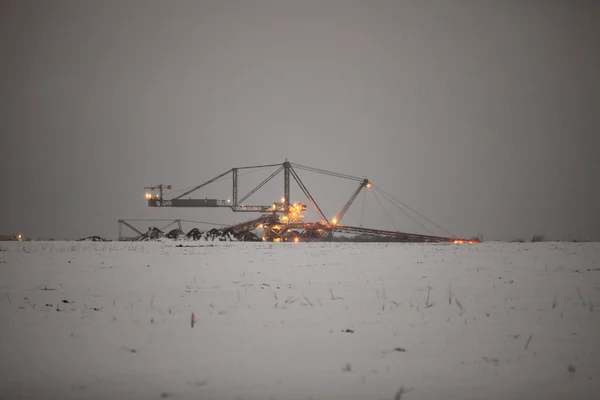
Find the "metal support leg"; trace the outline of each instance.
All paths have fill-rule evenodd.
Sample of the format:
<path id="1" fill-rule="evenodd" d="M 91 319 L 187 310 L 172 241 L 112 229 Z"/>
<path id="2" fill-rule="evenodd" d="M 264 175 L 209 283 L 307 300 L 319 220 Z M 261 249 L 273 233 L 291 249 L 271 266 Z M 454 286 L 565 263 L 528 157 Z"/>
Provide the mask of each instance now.
<path id="1" fill-rule="evenodd" d="M 284 211 L 286 215 L 289 213 L 290 195 L 290 163 L 286 160 L 283 165 L 284 165 Z"/>
<path id="2" fill-rule="evenodd" d="M 238 186 L 237 181 L 238 175 L 238 171 L 237 167 L 232 169 L 233 183 L 233 190 L 232 197 L 233 207 L 236 207 L 238 203 L 237 199 L 238 197 Z"/>

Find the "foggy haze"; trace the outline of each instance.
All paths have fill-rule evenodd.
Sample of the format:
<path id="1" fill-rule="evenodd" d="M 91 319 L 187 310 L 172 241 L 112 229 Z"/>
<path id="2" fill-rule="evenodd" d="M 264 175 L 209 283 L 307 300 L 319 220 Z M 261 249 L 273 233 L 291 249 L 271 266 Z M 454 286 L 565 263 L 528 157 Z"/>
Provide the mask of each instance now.
<path id="1" fill-rule="evenodd" d="M 195 1 L 4 1 L 0 15 L 2 64 L 0 168 L 2 172 L 0 234 L 22 234 L 34 238 L 76 239 L 92 235 L 116 238 L 118 218 L 180 218 L 227 223 L 249 219 L 253 214 L 238 214 L 225 209 L 154 209 L 146 206 L 144 186 L 165 183 L 179 189 L 199 184 L 233 167 L 289 161 L 348 174 L 363 176 L 458 236 L 484 235 L 485 239 L 509 240 L 542 234 L 551 239 L 600 240 L 599 138 L 600 118 L 600 15 L 598 3 L 589 1 Z M 329 217 L 341 209 L 356 186 L 298 171 Z M 365 196 L 366 210 L 364 226 L 425 233 L 400 217 L 392 228 L 373 197 Z M 266 192 L 248 204 L 277 201 L 282 194 L 283 177 L 279 175 Z M 197 197 L 229 198 L 230 180 L 220 186 L 202 188 Z M 347 223 L 359 224 L 362 195 L 349 213 Z M 297 187 L 293 186 L 293 200 L 306 202 Z M 271 172 L 250 175 L 256 185 Z"/>

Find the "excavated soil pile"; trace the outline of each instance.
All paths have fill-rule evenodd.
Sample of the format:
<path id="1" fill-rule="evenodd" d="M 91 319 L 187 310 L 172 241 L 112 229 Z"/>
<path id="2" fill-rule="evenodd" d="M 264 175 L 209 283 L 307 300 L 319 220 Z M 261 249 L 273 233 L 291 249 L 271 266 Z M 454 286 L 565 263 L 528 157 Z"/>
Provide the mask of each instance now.
<path id="1" fill-rule="evenodd" d="M 148 231 L 138 238 L 138 241 L 153 241 L 161 239 L 165 237 L 165 234 L 159 229 L 154 227 Z"/>
<path id="2" fill-rule="evenodd" d="M 157 228 L 153 228 L 136 239 L 138 241 L 157 241 L 163 239 L 201 241 L 247 241 L 256 242 L 263 241 L 258 236 L 251 232 L 235 233 L 226 229 L 225 230 L 214 228 L 204 232 L 195 227 L 186 234 L 181 230 L 177 228 L 172 230 L 166 234 Z"/>
<path id="3" fill-rule="evenodd" d="M 193 229 L 189 231 L 186 235 L 186 238 L 189 239 L 197 241 L 202 239 L 204 232 L 200 230 L 197 228 L 193 228 Z"/>
<path id="4" fill-rule="evenodd" d="M 260 242 L 263 240 L 262 239 L 252 232 L 248 232 L 238 235 L 238 240 L 248 242 Z"/>
<path id="5" fill-rule="evenodd" d="M 167 238 L 175 240 L 183 239 L 186 235 L 181 229 L 177 228 L 172 230 L 168 233 L 166 235 Z"/>
<path id="6" fill-rule="evenodd" d="M 95 242 L 108 242 L 109 240 L 103 238 L 98 236 L 91 236 L 89 237 L 80 239 L 77 241 Z"/>
<path id="7" fill-rule="evenodd" d="M 231 232 L 227 231 L 223 231 L 219 229 L 213 228 L 205 233 L 204 238 L 205 240 L 210 241 L 216 241 L 214 240 L 223 241 L 232 241 L 236 240 L 236 239 Z"/>

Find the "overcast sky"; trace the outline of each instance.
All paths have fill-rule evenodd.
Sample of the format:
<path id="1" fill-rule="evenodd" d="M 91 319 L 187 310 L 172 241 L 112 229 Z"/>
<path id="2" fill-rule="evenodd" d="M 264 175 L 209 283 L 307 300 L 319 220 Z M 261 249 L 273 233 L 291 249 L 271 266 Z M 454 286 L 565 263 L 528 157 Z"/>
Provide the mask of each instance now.
<path id="1" fill-rule="evenodd" d="M 163 210 L 146 207 L 144 186 L 165 183 L 179 189 L 198 184 L 236 166 L 289 161 L 365 177 L 457 236 L 484 234 L 484 239 L 530 239 L 536 232 L 553 239 L 600 239 L 600 9 L 596 1 L 354 1 L 350 0 L 192 1 L 3 1 L 0 16 L 1 45 L 0 162 L 2 181 L 0 201 L 0 234 L 22 233 L 33 238 L 75 239 L 93 234 L 115 239 L 118 218 L 180 218 L 221 222 L 244 221 L 252 216 L 223 209 Z M 371 192 L 358 198 L 345 223 L 358 225 L 364 201 L 363 226 L 426 233 L 379 197 L 395 223 L 393 227 Z M 340 182 L 298 171 L 330 217 L 340 210 L 356 186 L 350 181 Z M 282 194 L 282 175 L 259 196 L 251 204 L 277 200 Z M 198 192 L 198 197 L 230 198 L 230 180 Z M 269 170 L 248 175 L 243 191 L 268 176 Z M 291 200 L 304 200 L 296 186 Z"/>

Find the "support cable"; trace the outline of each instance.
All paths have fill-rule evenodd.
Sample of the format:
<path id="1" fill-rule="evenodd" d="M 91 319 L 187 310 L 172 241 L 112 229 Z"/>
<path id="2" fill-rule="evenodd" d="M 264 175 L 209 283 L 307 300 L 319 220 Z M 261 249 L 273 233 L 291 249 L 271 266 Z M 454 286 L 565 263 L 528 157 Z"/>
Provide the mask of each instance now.
<path id="1" fill-rule="evenodd" d="M 380 194 L 394 206 L 398 209 L 410 219 L 414 222 L 420 226 L 428 233 L 432 235 L 434 235 L 435 234 L 431 231 L 424 225 L 419 221 L 417 220 L 411 215 L 397 204 L 395 203 L 386 196 L 385 193 L 381 192 L 378 188 L 375 188 L 375 190 L 380 192 Z"/>
<path id="2" fill-rule="evenodd" d="M 218 226 L 225 226 L 228 224 L 217 223 L 200 221 L 186 220 L 181 220 L 181 222 L 192 223 L 209 225 Z"/>
<path id="3" fill-rule="evenodd" d="M 165 226 L 161 228 L 159 229 L 164 232 L 166 229 L 172 225 L 176 224 L 178 221 L 179 220 L 175 220 L 171 222 Z"/>
<path id="4" fill-rule="evenodd" d="M 390 216 L 379 199 L 374 190 L 372 193 L 374 193 L 373 194 L 379 204 L 381 208 L 384 212 L 390 221 L 393 227 L 396 231 L 399 231 L 395 224 L 394 223 L 393 219 Z"/>
<path id="5" fill-rule="evenodd" d="M 282 162 L 278 164 L 259 165 L 255 166 L 237 167 L 238 170 L 245 169 L 251 169 L 266 168 L 278 166 L 282 166 Z"/>
<path id="6" fill-rule="evenodd" d="M 175 190 L 169 191 L 168 194 L 171 195 L 181 192 L 186 191 L 189 191 L 177 197 L 171 199 L 178 199 L 194 191 L 195 191 L 197 186 L 191 186 L 186 188 Z M 256 170 L 243 172 L 244 173 L 238 173 L 238 178 L 244 176 L 252 174 L 257 172 L 261 172 L 257 168 Z M 230 179 L 229 177 L 222 177 L 218 179 L 211 182 L 209 183 L 216 183 L 224 181 Z M 280 164 L 276 164 L 275 166 L 279 165 Z M 230 171 L 227 172 L 231 172 L 231 169 Z M 237 168 L 240 169 L 242 168 Z"/>
<path id="7" fill-rule="evenodd" d="M 238 178 L 244 176 L 259 172 L 261 171 L 257 169 L 257 170 L 242 172 L 243 173 L 238 173 Z M 212 182 L 215 183 L 227 180 L 229 179 L 228 177 L 224 177 Z M 239 167 L 238 169 L 240 169 Z"/>
<path id="8" fill-rule="evenodd" d="M 443 231 L 448 234 L 452 237 L 456 237 L 452 233 L 442 227 L 420 213 L 399 200 L 390 194 L 375 185 L 372 185 L 376 188 L 381 192 L 405 207 L 423 218 Z"/>
<path id="9" fill-rule="evenodd" d="M 299 169 L 305 170 L 308 171 L 332 176 L 347 179 L 359 181 L 363 181 L 365 179 L 358 177 L 339 173 L 325 170 L 317 168 L 305 166 L 293 163 L 291 163 L 291 165 Z"/>
<path id="10" fill-rule="evenodd" d="M 228 174 L 232 172 L 232 169 L 229 170 L 197 186 L 192 189 L 187 191 L 180 195 L 172 199 L 173 200 L 177 200 L 201 188 L 209 184 L 214 182 Z"/>
<path id="11" fill-rule="evenodd" d="M 310 202 L 315 210 L 324 221 L 329 225 L 329 221 L 328 220 L 308 190 L 305 186 L 293 167 L 290 167 L 290 172 L 295 180 Z"/>
<path id="12" fill-rule="evenodd" d="M 285 168 L 282 166 L 279 168 L 252 190 L 241 199 L 238 202 L 238 204 L 241 204 L 257 191 L 261 188 L 278 174 Z"/>
<path id="13" fill-rule="evenodd" d="M 140 235 L 143 235 L 143 233 L 135 227 L 128 222 L 124 220 L 119 220 L 119 225 L 123 224 L 132 230 Z M 128 221 L 130 221 L 129 219 Z"/>

